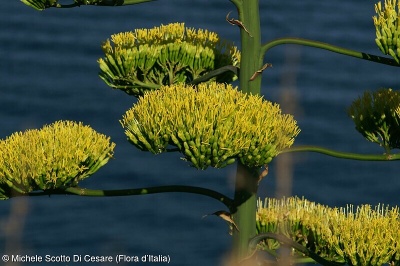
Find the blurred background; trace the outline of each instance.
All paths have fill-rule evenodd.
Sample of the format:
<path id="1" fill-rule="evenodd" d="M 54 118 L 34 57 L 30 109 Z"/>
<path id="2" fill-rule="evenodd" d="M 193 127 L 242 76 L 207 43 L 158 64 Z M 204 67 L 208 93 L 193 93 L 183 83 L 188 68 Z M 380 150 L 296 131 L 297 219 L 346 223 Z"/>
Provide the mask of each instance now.
<path id="1" fill-rule="evenodd" d="M 200 171 L 190 167 L 176 154 L 163 154 L 155 156 L 138 150 L 127 142 L 118 120 L 135 101 L 132 97 L 108 87 L 98 77 L 97 59 L 103 56 L 99 45 L 114 33 L 175 22 L 185 22 L 186 26 L 211 30 L 239 45 L 239 30 L 225 21 L 226 14 L 232 10 L 231 17 L 237 18 L 235 6 L 227 0 L 165 0 L 124 7 L 84 7 L 69 9 L 50 9 L 38 12 L 15 0 L 3 4 L 0 11 L 0 138 L 4 138 L 14 132 L 49 124 L 57 120 L 71 120 L 80 121 L 109 136 L 117 144 L 114 159 L 80 186 L 95 189 L 113 189 L 175 184 L 207 187 L 233 197 L 235 166 Z M 113 198 L 90 198 L 56 195 L 48 197 L 15 198 L 0 203 L 0 253 L 27 255 L 125 255 L 170 255 L 172 265 L 220 265 L 231 248 L 231 237 L 224 222 L 212 215 L 202 220 L 202 216 L 225 208 L 218 202 L 198 195 L 170 193 L 153 195 Z M 346 111 L 350 104 L 366 90 L 375 90 L 382 87 L 397 89 L 400 69 L 301 46 L 283 45 L 271 49 L 264 60 L 274 66 L 264 71 L 262 92 L 266 99 L 281 103 L 283 110 L 294 114 L 302 131 L 294 144 L 312 144 L 349 152 L 370 153 L 383 153 L 380 148 L 368 142 L 356 131 Z M 349 161 L 311 153 L 298 153 L 279 156 L 269 165 L 269 175 L 262 181 L 259 191 L 260 198 L 295 195 L 327 205 L 341 207 L 347 204 L 399 204 L 398 191 L 398 162 L 367 162 Z M 261 0 L 260 7 L 263 42 L 280 37 L 299 37 L 318 40 L 347 48 L 380 55 L 375 43 L 375 29 L 373 23 L 374 1 L 317 1 Z"/>

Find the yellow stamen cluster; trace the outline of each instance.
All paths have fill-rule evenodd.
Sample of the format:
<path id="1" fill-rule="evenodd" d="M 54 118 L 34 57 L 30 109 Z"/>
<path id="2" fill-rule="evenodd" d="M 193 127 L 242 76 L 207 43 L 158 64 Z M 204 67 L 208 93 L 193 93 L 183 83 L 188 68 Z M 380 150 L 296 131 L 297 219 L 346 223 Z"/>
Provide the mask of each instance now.
<path id="1" fill-rule="evenodd" d="M 398 207 L 391 208 L 387 206 L 379 205 L 373 208 L 369 205 L 363 205 L 356 208 L 350 205 L 345 208 L 332 208 L 295 197 L 291 198 L 277 199 L 267 198 L 264 202 L 258 201 L 257 219 L 257 233 L 265 233 L 269 232 L 283 234 L 311 250 L 325 259 L 349 265 L 359 265 L 368 266 L 388 264 L 397 266 L 400 262 L 400 213 Z M 281 245 L 275 240 L 267 240 L 257 246 L 261 249 L 277 250 Z"/>
<path id="2" fill-rule="evenodd" d="M 348 111 L 355 124 L 357 130 L 369 141 L 377 143 L 384 148 L 387 153 L 389 153 L 391 149 L 400 148 L 400 119 L 399 115 L 396 111 L 400 105 L 400 92 L 390 89 L 381 89 L 375 92 L 365 92 L 364 95 L 353 102 Z"/>
<path id="3" fill-rule="evenodd" d="M 183 23 L 172 23 L 167 25 L 163 25 L 150 29 L 136 29 L 134 32 L 135 42 L 142 44 L 146 44 L 150 45 L 157 44 L 164 44 L 172 42 L 181 42 L 185 41 L 191 43 L 195 43 L 212 48 L 216 47 L 220 41 L 218 35 L 215 33 L 207 30 L 190 28 L 185 28 Z M 119 34 L 115 35 L 113 40 L 115 45 L 120 45 L 115 41 L 115 37 L 118 37 Z"/>
<path id="4" fill-rule="evenodd" d="M 215 83 L 201 84 L 196 88 L 182 84 L 162 87 L 158 90 L 147 93 L 122 117 L 121 123 L 130 142 L 140 149 L 157 154 L 166 151 L 168 145 L 175 146 L 195 168 L 204 169 L 209 166 L 220 168 L 232 163 L 238 158 L 244 164 L 250 166 L 261 166 L 267 164 L 284 149 L 292 145 L 299 131 L 295 121 L 292 116 L 282 114 L 279 105 L 266 101 L 261 96 L 247 95 L 227 84 Z"/>
<path id="5" fill-rule="evenodd" d="M 132 32 L 125 32 L 112 35 L 110 39 L 103 43 L 102 48 L 106 56 L 98 60 L 101 69 L 100 76 L 110 87 L 122 90 L 129 94 L 136 96 L 143 95 L 144 91 L 157 89 L 162 85 L 168 85 L 185 82 L 189 82 L 211 71 L 227 65 L 239 66 L 240 54 L 237 48 L 228 42 L 219 39 L 216 33 L 201 29 L 185 28 L 184 23 L 173 23 L 150 29 L 138 29 Z M 219 82 L 229 82 L 237 78 L 232 73 L 224 74 L 214 79 Z"/>
<path id="6" fill-rule="evenodd" d="M 37 190 L 55 189 L 65 186 L 75 186 L 81 180 L 93 174 L 111 158 L 115 144 L 110 142 L 110 139 L 103 135 L 98 133 L 88 126 L 70 121 L 58 121 L 39 130 L 35 129 L 15 133 L 5 139 L 0 141 L 0 198 L 5 199 L 9 197 L 13 193 L 28 193 Z"/>
<path id="7" fill-rule="evenodd" d="M 375 11 L 377 15 L 373 17 L 374 24 L 376 28 L 376 34 L 377 38 L 375 40 L 380 50 L 385 54 L 390 55 L 399 63 L 400 55 L 400 18 L 399 14 L 400 8 L 400 3 L 397 3 L 397 0 L 385 0 L 383 9 L 381 1 L 375 5 Z"/>

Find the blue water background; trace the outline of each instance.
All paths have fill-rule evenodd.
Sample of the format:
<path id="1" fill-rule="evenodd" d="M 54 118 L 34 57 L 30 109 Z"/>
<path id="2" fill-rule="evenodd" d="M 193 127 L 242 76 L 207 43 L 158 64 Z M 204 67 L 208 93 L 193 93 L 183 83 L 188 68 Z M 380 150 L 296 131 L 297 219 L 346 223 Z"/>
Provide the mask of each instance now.
<path id="1" fill-rule="evenodd" d="M 98 66 L 96 60 L 103 56 L 99 45 L 113 33 L 174 22 L 186 22 L 186 26 L 208 28 L 239 44 L 238 29 L 225 21 L 226 14 L 232 10 L 231 17 L 237 17 L 236 9 L 229 1 L 193 0 L 165 0 L 134 6 L 109 8 L 103 7 L 84 7 L 69 9 L 54 9 L 38 12 L 15 0 L 3 3 L 0 10 L 0 137 L 4 138 L 16 131 L 40 127 L 58 120 L 76 120 L 90 125 L 98 131 L 110 136 L 117 145 L 114 159 L 81 185 L 90 188 L 112 189 L 175 184 L 207 187 L 232 196 L 235 166 L 218 170 L 212 169 L 201 171 L 188 167 L 178 154 L 162 154 L 157 156 L 139 151 L 127 142 L 118 120 L 126 110 L 132 106 L 134 99 L 122 92 L 110 89 L 98 78 Z M 0 203 L 0 253 L 42 255 L 112 255 L 170 255 L 172 265 L 220 265 L 231 248 L 231 241 L 226 224 L 215 217 L 201 219 L 203 215 L 225 208 L 219 202 L 196 195 L 172 193 L 154 195 L 116 198 L 88 198 L 72 196 L 17 198 Z M 316 49 L 291 45 L 272 48 L 264 60 L 274 65 L 263 73 L 262 92 L 268 100 L 279 101 L 289 93 L 293 105 L 284 105 L 283 109 L 295 106 L 295 114 L 302 131 L 295 144 L 314 144 L 350 152 L 381 153 L 381 149 L 365 141 L 356 130 L 345 109 L 365 90 L 373 90 L 383 87 L 398 88 L 400 69 L 347 57 Z M 369 53 L 381 54 L 374 43 L 375 31 L 372 21 L 374 10 L 373 1 L 310 1 L 271 0 L 260 2 L 261 23 L 264 41 L 287 36 L 309 38 Z M 344 206 L 348 204 L 399 204 L 398 162 L 368 162 L 348 161 L 310 153 L 293 154 L 293 164 L 286 166 L 293 170 L 292 194 L 332 206 Z M 277 160 L 270 165 L 270 172 L 258 191 L 261 197 L 274 196 L 276 192 Z"/>

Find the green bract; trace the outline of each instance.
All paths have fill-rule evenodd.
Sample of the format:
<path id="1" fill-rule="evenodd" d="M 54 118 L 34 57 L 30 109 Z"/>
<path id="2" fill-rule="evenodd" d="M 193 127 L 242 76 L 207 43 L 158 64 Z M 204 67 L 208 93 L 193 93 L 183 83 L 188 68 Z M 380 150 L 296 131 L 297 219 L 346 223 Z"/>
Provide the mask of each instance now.
<path id="1" fill-rule="evenodd" d="M 280 200 L 269 198 L 263 204 L 259 199 L 256 222 L 257 228 L 257 233 L 275 233 L 282 234 L 288 237 L 328 260 L 351 265 L 369 266 L 392 265 L 400 265 L 400 213 L 398 207 L 390 208 L 381 204 L 373 208 L 369 205 L 364 205 L 354 208 L 351 204 L 345 208 L 331 208 L 299 198 L 286 198 Z M 264 241 L 258 247 L 262 249 L 275 250 L 280 247 L 280 243 L 273 239 Z"/>
<path id="2" fill-rule="evenodd" d="M 216 33 L 200 29 L 185 28 L 184 23 L 174 23 L 150 29 L 140 29 L 133 32 L 126 32 L 113 35 L 101 46 L 106 56 L 98 60 L 100 67 L 100 76 L 105 83 L 115 89 L 120 89 L 128 94 L 136 96 L 142 95 L 145 91 L 157 89 L 162 85 L 168 85 L 185 82 L 189 82 L 211 71 L 227 65 L 239 66 L 240 55 L 237 48 L 226 42 L 220 40 Z M 216 77 L 217 82 L 229 82 L 237 78 L 232 73 Z"/>
<path id="3" fill-rule="evenodd" d="M 5 139 L 0 141 L 0 198 L 5 199 L 9 198 L 13 192 L 25 194 L 37 190 L 41 190 L 54 189 L 66 186 L 75 186 L 81 180 L 88 177 L 95 172 L 102 166 L 107 163 L 112 156 L 115 144 L 110 142 L 109 138 L 103 135 L 98 133 L 88 126 L 69 121 L 58 121 L 39 130 L 34 129 L 21 132 L 15 133 Z"/>
<path id="4" fill-rule="evenodd" d="M 369 141 L 377 143 L 385 149 L 388 154 L 390 150 L 396 148 L 400 148 L 400 120 L 399 115 L 396 111 L 400 105 L 400 93 L 391 89 L 381 89 L 373 93 L 365 92 L 363 96 L 353 102 L 349 109 L 349 114 L 353 120 L 358 131 Z"/>
<path id="5" fill-rule="evenodd" d="M 175 146 L 195 168 L 204 169 L 209 166 L 220 168 L 232 163 L 238 158 L 246 166 L 261 166 L 267 164 L 285 148 L 291 146 L 299 131 L 295 121 L 292 116 L 282 114 L 279 105 L 266 101 L 261 96 L 247 95 L 228 85 L 213 82 L 196 87 L 180 84 L 162 87 L 158 90 L 147 93 L 123 116 L 121 123 L 130 142 L 140 149 L 157 154 L 166 151 L 168 145 Z"/>
<path id="6" fill-rule="evenodd" d="M 21 0 L 21 2 L 22 2 L 28 6 L 29 6 L 37 10 L 39 10 L 41 11 L 45 9 L 56 5 L 57 4 L 57 0 Z"/>
<path id="7" fill-rule="evenodd" d="M 390 55 L 399 63 L 400 53 L 400 22 L 399 9 L 400 3 L 397 3 L 397 0 L 385 0 L 383 9 L 381 2 L 380 2 L 375 5 L 375 10 L 378 15 L 373 17 L 373 18 L 376 29 L 376 42 L 380 50 L 385 54 Z"/>

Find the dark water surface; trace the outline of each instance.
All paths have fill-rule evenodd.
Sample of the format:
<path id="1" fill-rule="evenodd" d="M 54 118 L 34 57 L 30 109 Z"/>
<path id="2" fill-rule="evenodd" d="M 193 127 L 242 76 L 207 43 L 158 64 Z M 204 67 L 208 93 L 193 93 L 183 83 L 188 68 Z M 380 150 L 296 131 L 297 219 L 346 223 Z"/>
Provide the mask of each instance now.
<path id="1" fill-rule="evenodd" d="M 198 171 L 189 167 L 175 154 L 152 155 L 138 151 L 127 142 L 118 121 L 126 110 L 132 106 L 134 99 L 121 92 L 110 89 L 98 77 L 98 66 L 96 60 L 102 56 L 100 44 L 113 33 L 174 22 L 186 21 L 186 26 L 207 28 L 239 43 L 238 29 L 225 22 L 225 15 L 236 8 L 228 1 L 218 0 L 165 0 L 134 6 L 112 8 L 98 7 L 84 7 L 62 10 L 53 8 L 39 13 L 15 0 L 3 4 L 0 9 L 0 137 L 4 138 L 14 132 L 41 126 L 61 119 L 80 121 L 109 136 L 117 144 L 115 158 L 92 177 L 80 184 L 85 187 L 111 189 L 174 184 L 181 184 L 207 187 L 231 196 L 233 192 L 232 179 L 235 170 L 234 166 L 219 170 Z M 218 202 L 199 196 L 174 193 L 170 194 L 115 198 L 87 198 L 72 196 L 61 196 L 21 198 L 0 202 L 0 254 L 69 256 L 76 255 L 114 256 L 120 253 L 131 256 L 156 255 L 170 255 L 171 265 L 219 265 L 232 245 L 226 224 L 214 217 L 202 219 L 204 215 L 224 208 Z M 289 95 L 292 104 L 282 106 L 286 109 L 295 106 L 295 114 L 302 131 L 295 144 L 314 144 L 351 152 L 370 153 L 382 153 L 379 148 L 365 141 L 355 129 L 345 110 L 365 90 L 373 90 L 383 87 L 398 88 L 399 69 L 310 48 L 288 45 L 273 48 L 265 59 L 274 65 L 263 74 L 263 93 L 268 100 L 281 101 L 283 95 Z M 379 55 L 379 51 L 374 43 L 375 31 L 372 21 L 373 3 L 369 1 L 304 1 L 273 0 L 260 2 L 264 41 L 285 36 L 309 38 Z M 282 166 L 293 171 L 292 193 L 331 206 L 344 206 L 348 204 L 377 203 L 399 204 L 398 162 L 367 162 L 347 161 L 310 153 L 304 154 L 293 154 L 293 164 Z M 274 196 L 279 165 L 277 159 L 270 167 L 270 173 L 260 188 L 260 196 Z M 68 263 L 52 263 L 48 265 L 80 265 Z"/>

